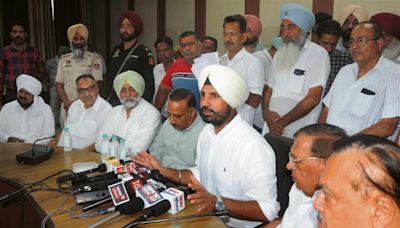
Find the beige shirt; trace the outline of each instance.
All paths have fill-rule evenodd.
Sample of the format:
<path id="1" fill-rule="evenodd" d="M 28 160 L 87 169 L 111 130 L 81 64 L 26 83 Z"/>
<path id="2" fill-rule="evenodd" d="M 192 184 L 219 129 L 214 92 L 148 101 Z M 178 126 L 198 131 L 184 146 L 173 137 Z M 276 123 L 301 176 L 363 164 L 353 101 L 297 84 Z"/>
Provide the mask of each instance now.
<path id="1" fill-rule="evenodd" d="M 97 54 L 87 51 L 86 52 L 83 59 L 76 59 L 72 57 L 72 53 L 64 54 L 59 61 L 57 70 L 57 74 L 55 80 L 56 82 L 64 84 L 64 89 L 67 96 L 70 101 L 76 100 L 78 97 L 76 89 L 76 78 L 84 74 L 91 74 L 98 82 L 103 80 L 102 70 L 103 72 L 103 67 L 101 59 Z"/>

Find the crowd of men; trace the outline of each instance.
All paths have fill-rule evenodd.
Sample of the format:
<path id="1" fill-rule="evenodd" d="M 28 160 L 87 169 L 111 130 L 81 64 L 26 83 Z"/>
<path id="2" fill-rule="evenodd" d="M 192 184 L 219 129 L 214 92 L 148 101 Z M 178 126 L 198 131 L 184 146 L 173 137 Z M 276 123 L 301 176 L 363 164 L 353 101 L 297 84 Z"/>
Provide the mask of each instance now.
<path id="1" fill-rule="evenodd" d="M 218 44 L 216 39 L 210 36 L 202 38 L 194 31 L 184 31 L 179 38 L 179 52 L 175 51 L 172 39 L 167 36 L 158 38 L 154 44 L 157 55 L 157 66 L 149 48 L 140 43 L 139 38 L 143 30 L 143 21 L 134 11 L 122 11 L 118 20 L 121 41 L 113 50 L 107 64 L 99 54 L 88 50 L 87 44 L 89 33 L 85 25 L 78 23 L 67 28 L 69 48 L 64 46 L 46 66 L 38 50 L 27 44 L 27 32 L 22 24 L 13 24 L 10 34 L 12 43 L 0 50 L 0 142 L 31 143 L 38 139 L 54 135 L 57 126 L 68 129 L 73 148 L 102 152 L 102 141 L 115 139 L 126 147 L 126 158 L 159 171 L 165 177 L 179 185 L 186 185 L 196 192 L 186 197 L 202 212 L 227 209 L 229 213 L 229 227 L 254 227 L 263 224 L 268 227 L 400 227 L 400 150 L 399 146 L 400 94 L 400 16 L 390 13 L 379 13 L 369 18 L 366 8 L 358 5 L 348 5 L 337 20 L 324 13 L 315 15 L 308 9 L 298 4 L 284 4 L 280 12 L 280 32 L 271 41 L 271 49 L 264 48 L 259 40 L 263 29 L 261 20 L 253 15 L 228 15 L 221 24 L 225 52 L 217 62 L 202 67 L 201 73 L 193 70 L 197 59 L 205 53 L 216 52 Z M 286 168 L 291 171 L 294 183 L 289 192 L 289 205 L 282 218 L 277 218 L 280 208 L 278 200 L 275 151 L 262 136 L 267 133 L 294 139 Z M 64 134 L 62 130 L 55 140 L 43 140 L 37 143 L 64 146 Z M 50 92 L 50 100 L 42 99 L 43 90 Z"/>

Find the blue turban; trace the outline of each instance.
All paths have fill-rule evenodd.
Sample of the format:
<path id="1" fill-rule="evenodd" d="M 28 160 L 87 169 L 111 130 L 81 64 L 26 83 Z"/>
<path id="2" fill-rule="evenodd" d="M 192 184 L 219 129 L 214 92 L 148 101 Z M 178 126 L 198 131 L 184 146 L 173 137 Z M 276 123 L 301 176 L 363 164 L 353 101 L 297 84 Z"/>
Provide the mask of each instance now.
<path id="1" fill-rule="evenodd" d="M 300 5 L 296 4 L 286 4 L 281 8 L 280 15 L 280 19 L 281 21 L 286 18 L 293 22 L 295 24 L 299 27 L 305 32 L 309 32 L 313 27 L 315 24 L 315 17 L 313 13 L 311 11 L 304 7 Z"/>

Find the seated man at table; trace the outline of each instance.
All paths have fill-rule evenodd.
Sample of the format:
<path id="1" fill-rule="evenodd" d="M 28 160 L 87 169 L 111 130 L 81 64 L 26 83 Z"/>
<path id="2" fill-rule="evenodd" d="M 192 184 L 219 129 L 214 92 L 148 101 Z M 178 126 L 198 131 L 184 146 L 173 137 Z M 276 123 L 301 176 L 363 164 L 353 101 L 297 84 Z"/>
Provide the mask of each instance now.
<path id="1" fill-rule="evenodd" d="M 161 121 L 160 114 L 157 109 L 144 99 L 141 99 L 145 89 L 145 81 L 141 75 L 134 71 L 128 70 L 116 76 L 113 82 L 114 91 L 118 92 L 118 96 L 121 102 L 121 105 L 114 107 L 110 113 L 98 135 L 95 146 L 97 152 L 101 152 L 101 144 L 104 133 L 110 139 L 114 134 L 119 139 L 125 139 L 127 156 L 132 156 L 138 152 L 147 150 L 154 138 L 159 128 Z"/>
<path id="2" fill-rule="evenodd" d="M 169 96 L 167 107 L 168 121 L 165 121 L 162 127 L 155 138 L 149 149 L 150 153 L 158 159 L 162 166 L 178 169 L 183 169 L 193 167 L 195 166 L 196 152 L 196 146 L 199 135 L 205 124 L 199 115 L 197 114 L 195 97 L 191 91 L 186 89 L 175 89 Z"/>
<path id="3" fill-rule="evenodd" d="M 79 99 L 73 102 L 68 111 L 65 127 L 68 127 L 71 135 L 71 142 L 72 148 L 80 149 L 89 147 L 95 143 L 98 133 L 102 127 L 112 108 L 112 106 L 99 95 L 99 88 L 95 78 L 89 74 L 80 75 L 76 80 L 77 93 Z M 62 132 L 58 145 L 63 146 L 64 141 Z"/>
<path id="4" fill-rule="evenodd" d="M 198 80 L 198 86 L 201 91 L 201 115 L 204 121 L 208 123 L 201 132 L 197 144 L 196 166 L 190 169 L 178 170 L 164 167 L 150 154 L 143 152 L 133 158 L 138 163 L 160 171 L 162 175 L 179 184 L 187 185 L 197 192 L 188 196 L 191 203 L 198 206 L 198 212 L 209 212 L 215 209 L 221 210 L 228 209 L 230 217 L 228 227 L 254 227 L 263 222 L 270 221 L 276 218 L 279 208 L 277 197 L 275 162 L 275 156 L 273 150 L 263 137 L 238 114 L 236 109 L 246 101 L 250 93 L 246 83 L 237 72 L 227 67 L 220 65 L 210 65 L 203 69 Z"/>
<path id="5" fill-rule="evenodd" d="M 304 227 L 308 228 L 317 227 L 317 212 L 313 207 L 313 194 L 319 189 L 318 182 L 321 174 L 325 167 L 326 160 L 333 154 L 333 143 L 338 140 L 346 136 L 344 130 L 335 126 L 327 124 L 313 124 L 302 128 L 294 134 L 294 141 L 289 154 L 289 160 L 286 166 L 288 170 L 292 170 L 292 178 L 295 183 L 292 187 L 289 193 L 289 206 L 286 210 L 282 219 L 278 219 L 268 224 L 265 228 L 271 228 L 276 227 L 285 228 Z"/>
<path id="6" fill-rule="evenodd" d="M 53 114 L 51 109 L 39 95 L 42 90 L 42 85 L 40 81 L 33 77 L 25 74 L 22 74 L 17 77 L 16 83 L 17 89 L 17 99 L 4 105 L 0 113 L 0 142 L 18 142 L 33 143 L 35 140 L 55 135 L 55 124 Z M 38 144 L 47 144 L 50 140 L 50 139 L 38 141 Z"/>

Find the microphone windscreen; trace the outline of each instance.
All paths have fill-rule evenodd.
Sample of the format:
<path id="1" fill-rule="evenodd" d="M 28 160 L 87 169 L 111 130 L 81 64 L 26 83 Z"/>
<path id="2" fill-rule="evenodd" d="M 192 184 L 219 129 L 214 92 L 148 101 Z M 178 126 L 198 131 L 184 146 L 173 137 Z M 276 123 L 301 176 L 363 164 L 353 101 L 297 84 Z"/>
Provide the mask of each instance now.
<path id="1" fill-rule="evenodd" d="M 153 216 L 158 216 L 168 211 L 171 207 L 171 205 L 169 201 L 167 200 L 162 200 L 162 201 L 151 207 L 150 206 L 151 213 L 152 211 Z"/>
<path id="2" fill-rule="evenodd" d="M 120 211 L 122 214 L 126 214 L 128 215 L 136 213 L 144 209 L 144 204 L 143 200 L 137 197 L 136 197 L 134 198 L 133 198 L 128 202 L 121 205 L 120 206 Z"/>
<path id="3" fill-rule="evenodd" d="M 98 172 L 103 172 L 107 171 L 107 168 L 105 164 L 103 163 L 102 163 L 98 166 L 97 170 L 98 168 Z"/>

